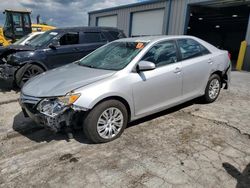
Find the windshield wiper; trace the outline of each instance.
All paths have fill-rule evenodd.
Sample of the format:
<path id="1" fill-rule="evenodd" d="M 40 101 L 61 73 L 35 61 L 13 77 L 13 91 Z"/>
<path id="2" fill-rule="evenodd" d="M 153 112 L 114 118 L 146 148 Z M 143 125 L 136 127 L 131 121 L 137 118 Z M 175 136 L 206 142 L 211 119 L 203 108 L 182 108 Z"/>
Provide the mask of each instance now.
<path id="1" fill-rule="evenodd" d="M 76 63 L 78 64 L 78 65 L 90 68 L 96 68 L 94 66 L 90 65 L 80 64 L 80 61 Z"/>

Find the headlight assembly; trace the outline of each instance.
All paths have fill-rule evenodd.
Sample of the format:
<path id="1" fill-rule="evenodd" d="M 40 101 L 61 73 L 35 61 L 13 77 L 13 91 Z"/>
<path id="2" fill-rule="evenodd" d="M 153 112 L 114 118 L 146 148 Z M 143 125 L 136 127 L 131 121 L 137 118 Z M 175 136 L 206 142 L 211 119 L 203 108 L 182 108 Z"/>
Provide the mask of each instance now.
<path id="1" fill-rule="evenodd" d="M 18 52 L 20 53 L 16 53 L 11 56 L 13 57 L 9 57 L 15 59 L 20 59 L 26 57 L 28 57 L 28 54 L 26 53 L 22 53 Z"/>
<path id="2" fill-rule="evenodd" d="M 7 61 L 13 61 L 26 60 L 33 56 L 34 54 L 34 52 L 27 52 L 23 51 L 25 52 L 19 52 L 9 55 Z"/>
<path id="3" fill-rule="evenodd" d="M 47 115 L 51 117 L 54 117 L 62 113 L 66 110 L 70 108 L 70 107 L 80 96 L 80 94 L 76 94 L 70 93 L 65 96 L 52 99 L 43 99 L 42 102 L 41 100 L 37 106 L 37 110 L 41 113 Z"/>
<path id="4" fill-rule="evenodd" d="M 38 104 L 37 109 L 40 113 L 41 113 L 51 117 L 54 117 L 58 115 L 65 110 L 65 107 L 63 106 L 55 100 L 44 99 Z"/>
<path id="5" fill-rule="evenodd" d="M 76 94 L 71 93 L 67 94 L 67 95 L 62 97 L 58 97 L 58 101 L 65 105 L 65 106 L 72 105 L 80 96 L 80 94 Z"/>

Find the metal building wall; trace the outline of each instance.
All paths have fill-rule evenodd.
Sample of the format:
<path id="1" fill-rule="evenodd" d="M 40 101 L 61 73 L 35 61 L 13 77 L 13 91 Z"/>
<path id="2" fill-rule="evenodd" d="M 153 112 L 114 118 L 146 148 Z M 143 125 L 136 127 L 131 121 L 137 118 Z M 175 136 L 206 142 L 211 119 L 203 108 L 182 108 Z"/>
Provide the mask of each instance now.
<path id="1" fill-rule="evenodd" d="M 131 27 L 130 25 L 131 23 L 131 14 L 134 12 L 145 11 L 150 10 L 163 8 L 167 10 L 168 5 L 168 1 L 166 0 L 161 0 L 158 2 L 156 2 L 148 4 L 144 4 L 132 7 L 128 7 L 115 9 L 111 9 L 110 11 L 98 11 L 90 12 L 89 15 L 89 26 L 96 26 L 96 22 L 98 17 L 100 17 L 112 15 L 117 15 L 118 22 L 117 24 L 118 28 L 123 30 L 126 35 L 129 36 Z M 164 29 L 163 33 L 166 33 L 166 23 L 167 23 L 166 19 L 167 15 L 167 11 L 165 11 L 164 19 L 164 23 L 163 27 Z"/>
<path id="2" fill-rule="evenodd" d="M 172 0 L 171 6 L 170 22 L 168 32 L 168 34 L 173 35 L 180 35 L 185 34 L 185 30 L 189 20 L 187 19 L 189 18 L 188 13 L 189 15 L 188 5 L 190 5 L 200 3 L 210 3 L 217 2 L 219 1 L 211 0 Z M 249 20 L 247 34 L 246 39 L 249 45 L 250 43 L 250 17 L 249 15 Z"/>
<path id="3" fill-rule="evenodd" d="M 200 3 L 212 1 L 214 0 L 168 0 L 171 1 L 171 10 L 170 22 L 168 32 L 169 35 L 181 35 L 185 33 L 185 28 L 188 21 L 189 17 L 187 16 L 189 12 L 188 7 L 189 4 Z"/>
<path id="4" fill-rule="evenodd" d="M 246 39 L 249 45 L 250 45 L 250 13 L 249 16 L 248 26 Z"/>
<path id="5" fill-rule="evenodd" d="M 186 17 L 186 10 L 187 2 L 182 0 L 172 0 L 171 4 L 171 8 L 170 11 L 171 11 L 170 15 L 169 26 L 167 34 L 172 35 L 180 35 L 184 33 L 184 29 Z"/>
<path id="6" fill-rule="evenodd" d="M 249 19 L 247 32 L 247 36 L 246 38 L 248 45 L 246 52 L 243 66 L 243 70 L 245 70 L 250 71 L 250 13 L 249 15 Z"/>
<path id="7" fill-rule="evenodd" d="M 176 35 L 180 35 L 185 34 L 185 30 L 187 26 L 189 19 L 189 5 L 200 3 L 218 3 L 218 0 L 159 0 L 158 2 L 154 1 L 151 3 L 142 4 L 142 5 L 138 4 L 134 7 L 133 5 L 125 7 L 114 8 L 110 10 L 103 10 L 91 12 L 89 14 L 89 26 L 95 26 L 97 18 L 99 17 L 111 15 L 118 15 L 118 28 L 124 30 L 125 34 L 129 37 L 131 26 L 131 14 L 134 12 L 150 10 L 152 9 L 165 8 L 164 23 L 164 29 L 163 34 Z M 250 43 L 250 17 L 248 26 L 249 25 L 246 38 L 249 45 Z"/>

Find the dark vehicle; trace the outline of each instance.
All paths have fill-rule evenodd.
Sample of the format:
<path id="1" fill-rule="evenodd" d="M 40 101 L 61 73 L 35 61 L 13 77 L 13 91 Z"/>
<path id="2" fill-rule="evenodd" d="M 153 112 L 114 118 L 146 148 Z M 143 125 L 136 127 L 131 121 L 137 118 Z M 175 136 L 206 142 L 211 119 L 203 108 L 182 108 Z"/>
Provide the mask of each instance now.
<path id="1" fill-rule="evenodd" d="M 51 30 L 46 32 L 35 39 L 25 46 L 13 46 L 0 50 L 0 59 L 2 59 L 2 65 L 0 62 L 0 78 L 11 81 L 17 86 L 21 87 L 31 78 L 48 70 L 68 64 L 78 60 L 82 58 L 91 52 L 103 45 L 111 41 L 121 38 L 125 37 L 124 32 L 115 28 L 103 27 L 78 27 L 76 28 L 66 28 Z"/>

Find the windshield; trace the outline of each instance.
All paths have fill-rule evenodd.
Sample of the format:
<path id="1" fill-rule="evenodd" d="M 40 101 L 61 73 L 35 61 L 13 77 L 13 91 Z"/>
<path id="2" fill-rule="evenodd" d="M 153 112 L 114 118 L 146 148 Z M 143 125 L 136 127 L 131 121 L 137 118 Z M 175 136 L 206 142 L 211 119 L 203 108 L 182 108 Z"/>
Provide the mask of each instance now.
<path id="1" fill-rule="evenodd" d="M 12 44 L 16 45 L 19 45 L 31 36 L 29 35 L 31 34 L 27 35 L 23 37 L 17 41 Z"/>
<path id="2" fill-rule="evenodd" d="M 43 46 L 47 44 L 59 34 L 57 32 L 49 31 L 47 33 L 46 31 L 43 35 L 42 33 L 41 35 L 30 42 L 29 45 L 35 47 L 39 47 Z"/>
<path id="3" fill-rule="evenodd" d="M 31 37 L 32 34 L 28 34 L 30 35 L 27 35 L 23 37 L 14 43 L 12 44 L 17 45 L 23 45 L 28 44 L 40 35 L 42 34 L 38 34 L 34 35 Z M 24 42 L 25 40 L 25 44 L 21 44 Z M 32 37 L 29 39 L 27 38 Z"/>
<path id="4" fill-rule="evenodd" d="M 146 45 L 146 43 L 140 42 L 114 42 L 98 49 L 91 54 L 87 56 L 79 61 L 79 65 L 100 69 L 115 70 L 120 70 L 127 66 L 135 57 Z"/>

